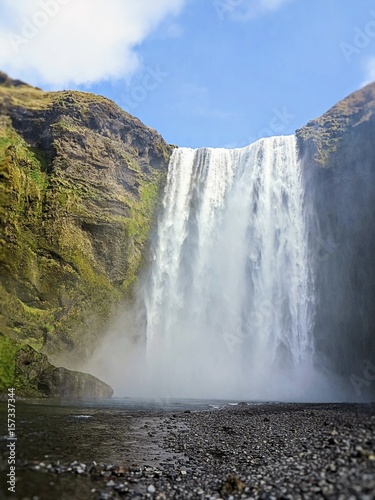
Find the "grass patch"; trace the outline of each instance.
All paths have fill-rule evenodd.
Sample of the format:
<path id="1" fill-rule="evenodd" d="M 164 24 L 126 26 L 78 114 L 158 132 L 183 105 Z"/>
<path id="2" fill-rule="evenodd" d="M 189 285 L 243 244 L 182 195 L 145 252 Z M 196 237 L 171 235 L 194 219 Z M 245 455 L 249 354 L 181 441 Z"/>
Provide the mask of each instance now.
<path id="1" fill-rule="evenodd" d="M 18 343 L 11 339 L 1 334 L 0 335 L 0 392 L 6 392 L 8 388 L 13 387 L 16 381 L 15 370 L 15 357 L 20 347 Z"/>

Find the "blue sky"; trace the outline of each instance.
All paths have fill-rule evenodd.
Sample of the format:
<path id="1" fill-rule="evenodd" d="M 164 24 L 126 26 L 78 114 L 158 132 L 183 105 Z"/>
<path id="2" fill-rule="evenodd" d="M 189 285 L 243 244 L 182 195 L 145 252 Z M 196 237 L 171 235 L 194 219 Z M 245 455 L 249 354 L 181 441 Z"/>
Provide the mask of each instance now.
<path id="1" fill-rule="evenodd" d="M 85 90 L 105 95 L 161 133 L 168 142 L 182 146 L 240 147 L 262 136 L 288 134 L 328 109 L 339 100 L 369 81 L 375 80 L 375 4 L 369 0 L 144 0 L 138 0 L 137 7 L 128 0 L 41 0 L 51 2 L 50 20 L 35 17 L 42 4 L 35 0 L 20 0 L 16 9 L 14 0 L 1 0 L 0 5 L 0 67 L 11 75 L 47 89 L 71 88 Z M 53 2 L 59 2 L 57 9 L 53 10 Z"/>

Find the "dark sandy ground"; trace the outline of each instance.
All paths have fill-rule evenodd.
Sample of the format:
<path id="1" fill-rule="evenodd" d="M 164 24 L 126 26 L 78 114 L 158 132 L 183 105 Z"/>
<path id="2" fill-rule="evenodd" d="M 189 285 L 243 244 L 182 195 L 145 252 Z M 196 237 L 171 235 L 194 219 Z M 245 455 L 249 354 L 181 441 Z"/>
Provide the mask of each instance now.
<path id="1" fill-rule="evenodd" d="M 113 413 L 86 410 L 92 424 L 79 425 L 75 422 L 44 434 L 36 430 L 40 444 L 39 448 L 30 440 L 27 450 L 20 449 L 21 456 L 17 465 L 17 477 L 16 494 L 7 493 L 5 487 L 7 470 L 4 455 L 1 465 L 1 498 L 44 500 L 65 500 L 126 498 L 175 499 L 321 499 L 375 499 L 375 405 L 331 404 L 273 404 L 251 405 L 242 402 L 236 406 L 228 406 L 207 411 L 143 411 L 124 414 L 120 411 Z M 64 453 L 54 450 L 54 440 L 61 445 L 65 441 Z M 24 428 L 19 431 L 26 436 Z"/>

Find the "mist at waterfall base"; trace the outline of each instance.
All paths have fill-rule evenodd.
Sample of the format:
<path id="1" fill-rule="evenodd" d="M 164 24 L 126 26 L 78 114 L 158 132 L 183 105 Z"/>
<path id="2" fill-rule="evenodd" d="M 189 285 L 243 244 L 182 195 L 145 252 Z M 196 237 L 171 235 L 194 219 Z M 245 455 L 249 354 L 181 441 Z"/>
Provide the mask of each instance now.
<path id="1" fill-rule="evenodd" d="M 317 352 L 314 331 L 317 302 L 315 280 L 316 267 L 320 265 L 316 247 L 311 245 L 311 211 L 306 204 L 303 170 L 299 161 L 295 136 L 264 138 L 247 147 L 233 150 L 205 148 L 196 150 L 181 148 L 174 150 L 170 163 L 162 210 L 152 242 L 150 263 L 139 284 L 134 305 L 122 313 L 87 368 L 111 384 L 118 396 L 213 398 L 261 401 L 337 401 L 358 399 L 348 377 L 336 375 L 322 351 Z"/>

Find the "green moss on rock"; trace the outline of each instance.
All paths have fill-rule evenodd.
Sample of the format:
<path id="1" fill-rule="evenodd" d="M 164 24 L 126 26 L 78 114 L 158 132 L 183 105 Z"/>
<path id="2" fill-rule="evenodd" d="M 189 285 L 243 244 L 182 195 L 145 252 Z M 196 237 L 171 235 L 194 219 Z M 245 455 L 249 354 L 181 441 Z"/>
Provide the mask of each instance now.
<path id="1" fill-rule="evenodd" d="M 111 398 L 113 394 L 111 387 L 93 376 L 53 366 L 48 361 L 47 356 L 37 351 L 25 343 L 19 342 L 0 334 L 0 393 L 6 393 L 9 388 L 15 388 L 17 396 L 31 397 L 67 397 L 90 398 Z"/>
<path id="2" fill-rule="evenodd" d="M 0 393 L 5 393 L 9 387 L 15 387 L 16 378 L 15 373 L 16 359 L 16 355 L 19 349 L 18 344 L 11 339 L 5 336 L 0 334 Z"/>
<path id="3" fill-rule="evenodd" d="M 370 148 L 372 140 L 373 124 L 373 118 L 375 111 L 375 85 L 371 84 L 353 93 L 338 103 L 320 117 L 310 121 L 307 125 L 296 131 L 300 153 L 311 166 L 330 168 L 338 167 L 352 158 L 355 154 L 346 146 L 355 138 L 360 143 L 364 143 L 363 156 L 366 156 L 366 152 L 371 153 Z"/>
<path id="4" fill-rule="evenodd" d="M 0 288 L 0 332 L 40 349 L 54 359 L 70 352 L 73 365 L 73 354 L 81 359 L 93 349 L 97 340 L 105 332 L 114 311 L 122 301 L 131 299 L 132 291 L 145 255 L 147 239 L 153 223 L 155 211 L 166 176 L 167 164 L 172 150 L 154 130 L 150 129 L 107 99 L 84 92 L 45 92 L 13 80 L 0 73 Z"/>

